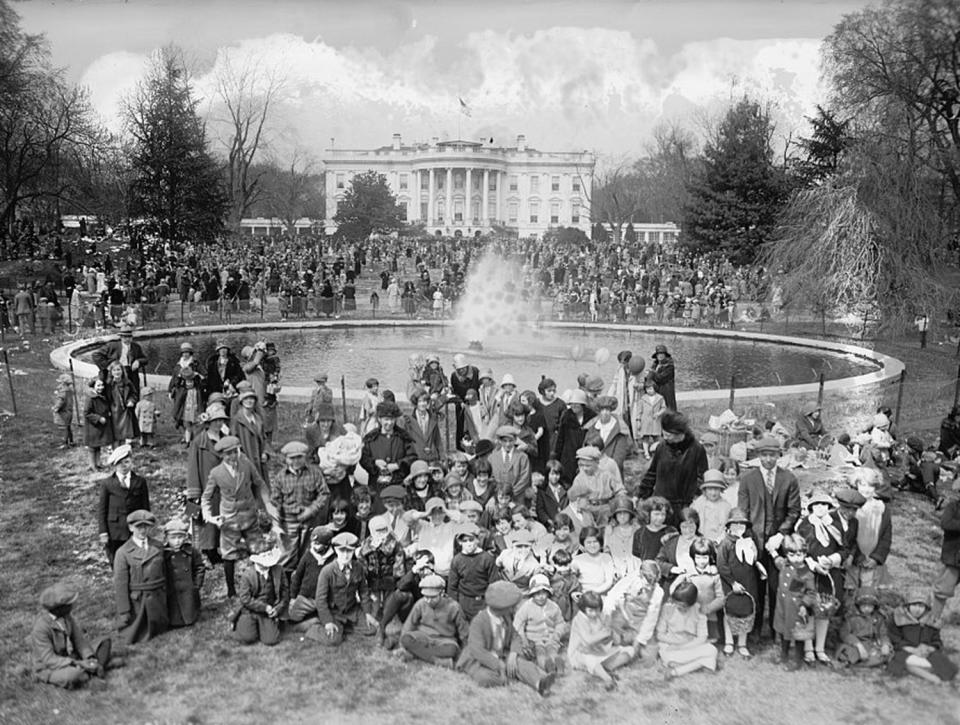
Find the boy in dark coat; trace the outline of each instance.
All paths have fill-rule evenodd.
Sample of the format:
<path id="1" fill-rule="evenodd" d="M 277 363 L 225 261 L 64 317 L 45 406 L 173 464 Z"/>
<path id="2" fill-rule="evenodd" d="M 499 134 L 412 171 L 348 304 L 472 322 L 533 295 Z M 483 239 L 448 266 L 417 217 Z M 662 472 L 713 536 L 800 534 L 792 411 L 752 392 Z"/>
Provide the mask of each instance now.
<path id="1" fill-rule="evenodd" d="M 190 626 L 200 618 L 200 593 L 205 577 L 205 569 L 202 556 L 188 541 L 189 527 L 187 523 L 175 518 L 164 525 L 166 540 L 164 552 L 167 582 L 168 608 L 170 627 Z"/>
<path id="2" fill-rule="evenodd" d="M 132 449 L 130 445 L 125 444 L 112 451 L 107 463 L 113 467 L 113 473 L 101 481 L 97 516 L 100 542 L 105 548 L 108 560 L 112 568 L 117 550 L 130 538 L 130 531 L 126 523 L 127 515 L 137 510 L 150 511 L 150 504 L 147 484 L 144 478 L 133 472 Z"/>
<path id="3" fill-rule="evenodd" d="M 368 636 L 376 634 L 378 622 L 371 612 L 372 608 L 365 568 L 354 556 L 359 543 L 358 539 L 353 533 L 343 532 L 334 537 L 331 542 L 337 557 L 324 566 L 318 577 L 316 599 L 319 623 L 310 628 L 309 636 L 326 646 L 339 646 L 344 640 L 347 630 Z"/>
<path id="4" fill-rule="evenodd" d="M 954 480 L 951 490 L 952 494 L 943 507 L 940 519 L 940 525 L 943 531 L 943 539 L 941 553 L 942 569 L 934 583 L 932 608 L 930 614 L 932 619 L 939 621 L 947 600 L 953 596 L 960 578 L 960 478 Z"/>
<path id="5" fill-rule="evenodd" d="M 522 598 L 522 591 L 513 582 L 497 581 L 490 585 L 485 594 L 485 608 L 471 621 L 467 643 L 456 665 L 457 669 L 466 673 L 481 687 L 504 686 L 511 680 L 518 680 L 536 690 L 542 696 L 547 695 L 556 675 L 544 672 L 532 660 L 521 657 L 522 639 L 515 633 L 512 622 L 514 610 Z"/>
<path id="6" fill-rule="evenodd" d="M 127 523 L 133 534 L 117 551 L 114 563 L 114 583 L 118 625 L 121 635 L 128 644 L 146 641 L 166 631 L 169 625 L 167 606 L 165 564 L 162 543 L 148 537 L 149 532 L 156 524 L 156 518 L 149 511 L 137 510 L 127 515 Z"/>
<path id="7" fill-rule="evenodd" d="M 330 543 L 334 536 L 333 532 L 321 525 L 312 529 L 309 549 L 302 555 L 296 569 L 291 577 L 290 590 L 291 603 L 288 612 L 288 620 L 297 623 L 316 616 L 315 594 L 320 571 L 333 554 Z"/>
<path id="8" fill-rule="evenodd" d="M 467 524 L 455 535 L 460 547 L 460 553 L 456 554 L 452 560 L 447 587 L 447 594 L 453 601 L 458 603 L 465 619 L 469 622 L 484 608 L 484 595 L 490 583 L 500 578 L 499 570 L 494 555 L 487 551 L 481 550 L 479 543 L 480 528 L 473 524 Z"/>
<path id="9" fill-rule="evenodd" d="M 120 663 L 111 659 L 111 639 L 102 639 L 94 647 L 89 644 L 81 628 L 72 617 L 72 607 L 80 595 L 75 589 L 64 583 L 57 583 L 41 592 L 40 602 L 45 611 L 38 614 L 34 622 L 29 639 L 32 651 L 34 677 L 40 682 L 52 684 L 69 689 L 80 687 L 94 676 L 102 677 L 106 668 L 111 665 L 116 666 Z"/>
<path id="10" fill-rule="evenodd" d="M 250 559 L 254 566 L 245 570 L 240 579 L 237 589 L 241 607 L 234 621 L 234 637 L 240 644 L 253 644 L 258 641 L 267 646 L 278 644 L 280 637 L 279 621 L 286 612 L 289 601 L 289 591 L 286 578 L 280 563 L 283 553 L 276 547 L 265 552 L 251 555 Z"/>

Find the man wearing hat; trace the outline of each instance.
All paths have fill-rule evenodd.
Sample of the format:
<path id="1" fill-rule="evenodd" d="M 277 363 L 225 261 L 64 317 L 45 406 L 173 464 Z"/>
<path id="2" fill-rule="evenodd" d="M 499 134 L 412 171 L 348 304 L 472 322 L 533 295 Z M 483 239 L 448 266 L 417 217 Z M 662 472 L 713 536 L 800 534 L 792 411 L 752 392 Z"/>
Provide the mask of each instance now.
<path id="1" fill-rule="evenodd" d="M 221 437 L 214 447 L 215 452 L 221 457 L 221 462 L 211 470 L 201 497 L 201 507 L 204 520 L 220 528 L 219 553 L 223 560 L 228 596 L 235 596 L 234 580 L 235 562 L 246 555 L 250 548 L 250 544 L 258 533 L 258 509 L 262 506 L 269 516 L 276 531 L 280 532 L 278 512 L 270 499 L 269 490 L 253 463 L 241 452 L 239 439 L 230 435 Z M 213 505 L 219 497 L 219 513 L 214 513 Z"/>
<path id="2" fill-rule="evenodd" d="M 210 405 L 201 416 L 203 428 L 191 441 L 187 454 L 186 494 L 187 504 L 187 513 L 199 524 L 198 547 L 212 565 L 220 563 L 221 559 L 217 550 L 219 539 L 219 528 L 202 517 L 201 498 L 208 481 L 210 473 L 220 462 L 220 456 L 214 448 L 221 438 L 229 433 L 228 418 L 221 405 Z M 211 514 L 219 515 L 219 493 L 210 501 Z"/>
<path id="3" fill-rule="evenodd" d="M 646 377 L 657 385 L 657 391 L 665 400 L 668 410 L 677 411 L 677 404 L 675 386 L 675 365 L 673 359 L 665 345 L 660 344 L 655 347 L 655 352 L 652 357 L 653 362 Z"/>
<path id="4" fill-rule="evenodd" d="M 465 356 L 461 353 L 456 353 L 453 359 L 454 370 L 450 377 L 450 386 L 452 395 L 456 397 L 456 434 L 457 448 L 463 451 L 462 442 L 465 432 L 463 401 L 467 398 L 467 390 L 473 390 L 479 393 L 480 385 L 480 374 L 478 368 L 469 364 Z"/>
<path id="5" fill-rule="evenodd" d="M 166 587 L 166 570 L 162 544 L 148 535 L 156 524 L 156 517 L 147 510 L 135 510 L 125 518 L 133 535 L 117 550 L 114 562 L 114 586 L 117 622 L 121 637 L 128 644 L 147 641 L 169 629 L 168 607 Z"/>
<path id="6" fill-rule="evenodd" d="M 310 532 L 319 522 L 318 517 L 329 501 L 329 490 L 319 469 L 307 462 L 308 445 L 301 441 L 291 441 L 282 446 L 281 453 L 285 458 L 285 465 L 271 488 L 273 502 L 277 509 L 284 536 L 284 545 L 291 552 L 285 563 L 288 569 L 295 567 L 300 557 L 306 549 Z"/>
<path id="7" fill-rule="evenodd" d="M 318 624 L 312 626 L 307 636 L 325 646 L 340 646 L 348 632 L 353 632 L 366 636 L 371 636 L 377 633 L 378 623 L 372 612 L 372 603 L 367 582 L 366 572 L 361 562 L 355 558 L 355 552 L 359 545 L 359 539 L 352 533 L 344 532 L 334 537 L 331 543 L 336 554 L 335 559 L 326 564 L 321 570 L 318 579 L 315 599 L 318 613 Z"/>
<path id="8" fill-rule="evenodd" d="M 531 469 L 529 459 L 527 455 L 516 450 L 516 444 L 519 432 L 517 428 L 511 425 L 500 425 L 495 432 L 499 443 L 499 448 L 493 451 L 487 458 L 492 468 L 491 477 L 499 484 L 509 484 L 513 490 L 513 499 L 515 503 L 527 505 L 534 493 L 531 487 Z"/>
<path id="9" fill-rule="evenodd" d="M 768 574 L 766 592 L 761 585 L 755 621 L 754 634 L 760 637 L 764 616 L 764 599 L 772 625 L 778 589 L 779 571 L 774 564 L 775 554 L 783 538 L 793 532 L 801 512 L 799 485 L 795 476 L 778 465 L 781 449 L 779 441 L 771 436 L 765 436 L 754 446 L 760 460 L 760 466 L 746 471 L 741 477 L 738 505 L 751 520 L 753 533 L 761 549 L 761 562 Z"/>
<path id="10" fill-rule="evenodd" d="M 496 581 L 489 585 L 484 596 L 486 606 L 471 622 L 466 646 L 457 663 L 457 669 L 466 673 L 481 687 L 503 686 L 512 680 L 518 680 L 538 691 L 542 696 L 548 694 L 555 678 L 554 674 L 548 674 L 531 661 L 521 657 L 523 642 L 513 628 L 513 614 L 523 595 L 518 586 L 509 581 Z"/>
<path id="11" fill-rule="evenodd" d="M 253 644 L 257 642 L 271 647 L 280 641 L 280 619 L 285 616 L 289 603 L 289 589 L 286 576 L 280 563 L 284 553 L 281 549 L 274 547 L 268 550 L 251 555 L 250 560 L 253 565 L 242 573 L 238 586 L 240 608 L 234 616 L 233 637 L 240 644 Z"/>
<path id="12" fill-rule="evenodd" d="M 208 394 L 216 392 L 232 396 L 235 392 L 238 384 L 245 379 L 244 373 L 239 360 L 231 351 L 228 344 L 224 341 L 217 341 L 215 354 L 209 358 L 206 368 L 206 390 Z"/>
<path id="13" fill-rule="evenodd" d="M 105 638 L 92 647 L 72 615 L 72 609 L 80 594 L 73 586 L 64 582 L 59 582 L 41 591 L 40 603 L 45 611 L 38 613 L 34 621 L 29 638 L 32 651 L 34 677 L 40 682 L 47 683 L 70 689 L 79 687 L 95 676 L 102 677 L 107 666 L 119 666 L 120 662 L 111 659 L 111 639 Z"/>
<path id="14" fill-rule="evenodd" d="M 422 596 L 414 605 L 403 626 L 399 644 L 414 657 L 426 662 L 451 668 L 468 636 L 468 625 L 457 602 L 444 594 L 445 584 L 443 578 L 435 574 L 429 574 L 420 580 L 419 585 Z"/>
<path id="15" fill-rule="evenodd" d="M 100 370 L 100 378 L 106 382 L 108 378 L 108 370 L 111 363 L 119 362 L 132 386 L 135 397 L 139 400 L 140 375 L 147 362 L 147 357 L 140 344 L 133 340 L 133 329 L 128 325 L 124 325 L 119 329 L 119 338 L 105 343 L 93 353 L 92 360 Z"/>
<path id="16" fill-rule="evenodd" d="M 376 482 L 382 474 L 390 477 L 390 483 L 402 485 L 416 456 L 412 440 L 408 434 L 396 425 L 397 419 L 402 416 L 396 403 L 385 401 L 377 404 L 376 413 L 379 424 L 364 435 L 360 465 L 368 474 L 370 482 Z"/>
<path id="17" fill-rule="evenodd" d="M 116 552 L 131 535 L 126 522 L 127 514 L 139 509 L 150 511 L 148 487 L 145 479 L 133 471 L 132 450 L 130 445 L 124 444 L 116 448 L 109 456 L 108 463 L 112 468 L 112 473 L 99 481 L 98 523 L 100 543 L 104 546 L 109 563 L 112 567 Z"/>

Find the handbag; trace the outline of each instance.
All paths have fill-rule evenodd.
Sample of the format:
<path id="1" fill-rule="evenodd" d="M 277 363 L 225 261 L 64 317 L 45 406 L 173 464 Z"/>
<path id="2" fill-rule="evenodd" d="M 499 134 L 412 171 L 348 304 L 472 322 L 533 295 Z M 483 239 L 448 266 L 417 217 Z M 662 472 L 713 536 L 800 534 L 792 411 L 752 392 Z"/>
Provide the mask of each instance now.
<path id="1" fill-rule="evenodd" d="M 813 640 L 814 636 L 814 617 L 810 614 L 804 613 L 798 615 L 790 634 L 790 638 L 795 641 L 806 641 Z"/>
<path id="2" fill-rule="evenodd" d="M 828 574 L 826 575 L 818 575 L 818 581 L 821 577 L 825 577 L 830 583 L 830 592 L 818 592 L 816 598 L 813 609 L 814 617 L 818 619 L 828 619 L 834 616 L 839 610 L 841 606 L 841 602 L 836 595 L 836 589 L 833 577 Z"/>

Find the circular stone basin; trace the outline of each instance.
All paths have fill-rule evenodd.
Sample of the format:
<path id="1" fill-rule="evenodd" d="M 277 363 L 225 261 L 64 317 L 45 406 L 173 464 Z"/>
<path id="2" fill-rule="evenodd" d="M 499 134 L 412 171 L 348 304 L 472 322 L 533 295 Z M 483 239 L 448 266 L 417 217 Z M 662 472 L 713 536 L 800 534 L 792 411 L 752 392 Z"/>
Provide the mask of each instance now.
<path id="1" fill-rule="evenodd" d="M 193 343 L 198 358 L 205 363 L 215 351 L 215 341 L 224 339 L 235 353 L 259 339 L 275 342 L 281 360 L 283 386 L 311 388 L 313 376 L 320 370 L 329 372 L 332 387 L 337 387 L 341 374 L 351 392 L 362 389 L 366 377 L 378 377 L 382 386 L 403 393 L 409 378 L 408 359 L 412 353 L 438 353 L 444 371 L 450 375 L 453 355 L 461 351 L 481 372 L 490 368 L 498 382 L 505 372 L 513 375 L 520 389 L 535 389 L 543 374 L 556 380 L 560 389 L 575 387 L 579 373 L 598 374 L 609 384 L 615 368 L 617 351 L 629 349 L 648 362 L 656 344 L 666 344 L 676 363 L 677 390 L 684 392 L 728 390 L 734 375 L 737 388 L 762 388 L 817 383 L 821 371 L 828 381 L 882 373 L 881 356 L 860 348 L 797 339 L 716 331 L 582 326 L 568 322 L 525 329 L 520 334 L 486 339 L 481 350 L 470 349 L 454 325 L 371 323 L 360 326 L 293 327 L 272 325 L 261 329 L 242 328 L 166 331 L 136 335 L 149 358 L 148 373 L 169 376 L 179 355 L 178 345 L 187 338 Z M 94 347 L 85 347 L 78 357 L 89 362 Z M 609 359 L 598 365 L 598 354 Z"/>

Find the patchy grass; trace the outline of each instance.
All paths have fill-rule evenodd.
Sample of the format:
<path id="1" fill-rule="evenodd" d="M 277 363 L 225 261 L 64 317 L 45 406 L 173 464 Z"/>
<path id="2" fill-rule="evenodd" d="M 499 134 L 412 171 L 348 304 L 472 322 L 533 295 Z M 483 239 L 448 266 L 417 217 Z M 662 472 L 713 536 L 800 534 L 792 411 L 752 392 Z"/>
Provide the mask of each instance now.
<path id="1" fill-rule="evenodd" d="M 173 632 L 131 651 L 128 667 L 110 673 L 106 690 L 67 692 L 32 682 L 25 643 L 42 588 L 63 577 L 74 581 L 83 591 L 76 615 L 91 635 L 109 634 L 114 623 L 109 571 L 98 544 L 94 522 L 97 476 L 87 471 L 84 448 L 59 452 L 47 409 L 55 375 L 47 361 L 49 346 L 39 342 L 11 353 L 11 365 L 27 374 L 14 378 L 20 415 L 0 423 L 0 472 L 3 476 L 0 512 L 0 566 L 5 576 L 0 601 L 0 723 L 256 723 L 271 722 L 404 723 L 416 721 L 480 723 L 535 722 L 566 724 L 575 722 L 726 723 L 741 725 L 784 723 L 960 723 L 960 700 L 954 687 L 937 688 L 912 679 L 894 682 L 876 673 L 835 673 L 822 669 L 789 674 L 774 664 L 772 647 L 747 662 L 734 656 L 719 675 L 697 674 L 666 684 L 657 668 L 634 666 L 624 672 L 618 692 L 608 695 L 582 673 L 566 674 L 546 701 L 521 685 L 485 692 L 457 673 L 406 663 L 362 640 L 331 652 L 289 633 L 275 649 L 235 647 L 226 637 L 226 608 L 221 570 L 212 572 L 204 591 L 204 616 L 193 629 Z M 929 583 L 938 569 L 940 531 L 930 504 L 905 494 L 894 505 L 894 543 L 890 571 L 903 586 Z M 930 436 L 950 399 L 927 405 L 954 365 L 942 351 L 915 352 L 884 350 L 905 358 L 917 382 L 919 406 L 909 397 L 900 428 Z M 159 449 L 138 453 L 137 467 L 150 480 L 151 498 L 162 521 L 174 512 L 184 473 L 183 455 L 167 419 L 163 419 Z M 945 638 L 952 648 L 960 647 L 960 604 L 954 599 Z M 281 417 L 282 432 L 292 435 L 300 417 L 288 408 Z M 6 389 L 0 395 L 0 408 L 10 408 Z"/>

